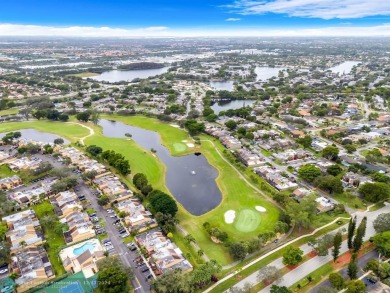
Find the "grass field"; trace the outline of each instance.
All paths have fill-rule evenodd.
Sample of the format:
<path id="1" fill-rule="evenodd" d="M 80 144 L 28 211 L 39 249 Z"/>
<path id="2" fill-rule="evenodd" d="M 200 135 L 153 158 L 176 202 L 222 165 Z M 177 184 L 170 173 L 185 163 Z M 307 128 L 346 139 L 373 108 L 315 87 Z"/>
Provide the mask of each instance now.
<path id="1" fill-rule="evenodd" d="M 9 165 L 1 165 L 0 168 L 0 178 L 10 177 L 11 176 L 15 174 L 17 174 L 11 170 L 8 166 Z"/>
<path id="2" fill-rule="evenodd" d="M 10 108 L 12 109 L 1 110 L 0 112 L 0 116 L 10 115 L 13 114 L 17 114 L 19 111 L 19 109 L 15 108 Z"/>
<path id="3" fill-rule="evenodd" d="M 68 76 L 73 76 L 83 78 L 87 77 L 91 77 L 99 75 L 100 74 L 89 72 L 83 72 L 81 73 L 75 74 L 71 74 Z"/>
<path id="4" fill-rule="evenodd" d="M 72 142 L 76 142 L 81 138 L 89 134 L 88 130 L 80 126 L 68 123 L 59 122 L 37 121 L 24 121 L 22 122 L 16 122 L 4 123 L 0 124 L 0 133 L 5 132 L 13 131 L 21 129 L 27 129 L 32 128 L 40 131 L 47 132 L 59 135 L 67 139 Z"/>

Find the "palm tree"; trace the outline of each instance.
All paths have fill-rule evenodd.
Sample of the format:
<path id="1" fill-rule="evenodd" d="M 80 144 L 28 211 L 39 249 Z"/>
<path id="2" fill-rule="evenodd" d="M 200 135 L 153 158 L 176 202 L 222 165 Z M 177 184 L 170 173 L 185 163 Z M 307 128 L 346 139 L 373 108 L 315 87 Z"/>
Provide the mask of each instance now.
<path id="1" fill-rule="evenodd" d="M 23 248 L 27 246 L 26 240 L 25 242 L 24 240 L 20 242 L 19 245 Z"/>
<path id="2" fill-rule="evenodd" d="M 189 246 L 191 242 L 195 242 L 195 238 L 190 234 L 187 234 L 184 238 L 185 241 L 187 246 Z"/>

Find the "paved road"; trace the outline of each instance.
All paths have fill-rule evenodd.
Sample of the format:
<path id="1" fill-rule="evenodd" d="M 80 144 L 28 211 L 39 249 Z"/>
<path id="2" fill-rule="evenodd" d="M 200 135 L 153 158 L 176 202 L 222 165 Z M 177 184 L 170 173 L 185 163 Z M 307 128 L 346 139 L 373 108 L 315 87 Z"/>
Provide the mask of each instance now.
<path id="1" fill-rule="evenodd" d="M 379 257 L 378 251 L 374 250 L 373 250 L 364 255 L 358 259 L 358 264 L 359 268 L 358 277 L 362 277 L 363 273 L 362 269 L 365 267 L 369 260 L 374 259 Z M 322 287 L 326 286 L 331 287 L 331 285 L 328 278 L 315 287 L 308 292 L 311 293 L 315 293 L 321 287 Z M 348 268 L 343 269 L 338 272 L 346 279 L 348 278 L 347 269 Z"/>
<path id="2" fill-rule="evenodd" d="M 284 275 L 282 280 L 277 284 L 280 286 L 285 286 L 289 287 L 301 279 L 302 279 L 308 275 L 313 271 L 323 265 L 332 260 L 332 256 L 330 255 L 322 257 L 321 256 L 317 256 L 305 262 L 293 270 Z M 373 228 L 373 222 L 378 215 L 385 212 L 390 212 L 390 205 L 386 205 L 386 206 L 376 211 L 372 212 L 357 212 L 358 224 L 365 215 L 368 218 L 367 223 L 367 227 L 365 239 L 366 240 L 376 234 Z M 239 288 L 243 288 L 246 283 L 254 284 L 258 283 L 257 276 L 257 271 L 239 282 L 233 287 Z M 279 258 L 274 261 L 268 264 L 276 267 L 280 269 L 285 266 L 282 263 L 282 258 Z M 306 244 L 299 247 L 304 251 L 305 255 L 310 252 L 312 248 Z M 347 252 L 347 246 L 345 240 L 342 245 L 341 253 Z M 271 285 L 262 290 L 261 292 L 269 292 Z"/>
<path id="3" fill-rule="evenodd" d="M 317 256 L 305 262 L 299 266 L 295 269 L 284 275 L 283 280 L 280 281 L 278 285 L 283 286 L 289 287 L 298 281 L 304 278 L 316 269 L 324 265 L 330 261 L 332 261 L 332 257 L 330 253 L 328 256 Z M 390 205 L 386 205 L 386 206 L 376 211 L 370 212 L 357 212 L 356 214 L 358 221 L 358 225 L 364 216 L 367 216 L 367 225 L 366 234 L 363 240 L 368 240 L 368 239 L 376 234 L 376 233 L 373 227 L 373 222 L 379 214 L 386 212 L 390 212 Z M 348 251 L 347 244 L 347 239 L 342 244 L 340 251 L 340 255 Z M 263 289 L 261 292 L 270 292 L 271 285 Z"/>
<path id="4" fill-rule="evenodd" d="M 145 293 L 150 292 L 150 286 L 149 282 L 145 280 L 145 275 L 138 270 L 135 266 L 135 264 L 133 261 L 138 255 L 135 253 L 130 251 L 122 241 L 122 238 L 113 224 L 114 220 L 110 216 L 102 207 L 98 205 L 96 196 L 92 192 L 89 186 L 80 180 L 80 184 L 76 187 L 80 190 L 76 193 L 85 195 L 90 202 L 92 207 L 96 212 L 99 218 L 104 220 L 106 223 L 105 229 L 112 244 L 117 254 L 125 266 L 134 268 L 133 269 L 135 277 L 132 281 L 132 283 L 136 293 Z"/>

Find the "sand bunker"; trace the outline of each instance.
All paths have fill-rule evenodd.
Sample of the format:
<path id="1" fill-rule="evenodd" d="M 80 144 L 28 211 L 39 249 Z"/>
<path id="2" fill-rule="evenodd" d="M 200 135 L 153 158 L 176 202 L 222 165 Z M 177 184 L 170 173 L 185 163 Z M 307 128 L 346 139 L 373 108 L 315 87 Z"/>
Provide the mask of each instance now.
<path id="1" fill-rule="evenodd" d="M 180 128 L 180 126 L 175 124 L 171 124 L 169 125 L 176 128 Z"/>
<path id="2" fill-rule="evenodd" d="M 236 212 L 234 210 L 231 210 L 227 211 L 224 215 L 225 221 L 227 224 L 231 224 L 233 223 L 236 216 Z"/>
<path id="3" fill-rule="evenodd" d="M 186 145 L 191 148 L 193 148 L 195 145 L 192 143 L 187 143 Z"/>
<path id="4" fill-rule="evenodd" d="M 255 209 L 260 212 L 266 212 L 266 209 L 264 207 L 260 206 L 256 206 Z"/>
<path id="5" fill-rule="evenodd" d="M 185 142 L 186 144 L 187 140 L 183 140 L 180 142 Z"/>

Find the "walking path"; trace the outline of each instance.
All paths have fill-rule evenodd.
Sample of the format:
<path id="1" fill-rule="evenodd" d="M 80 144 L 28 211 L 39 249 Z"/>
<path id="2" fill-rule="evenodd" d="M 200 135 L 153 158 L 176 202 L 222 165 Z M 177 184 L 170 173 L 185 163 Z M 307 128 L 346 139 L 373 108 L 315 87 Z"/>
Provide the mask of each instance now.
<path id="1" fill-rule="evenodd" d="M 89 137 L 94 135 L 95 133 L 95 131 L 90 127 L 80 123 L 72 122 L 66 122 L 69 124 L 73 124 L 78 125 L 89 130 L 90 134 L 81 138 L 80 139 L 81 144 L 84 145 L 84 140 Z"/>

